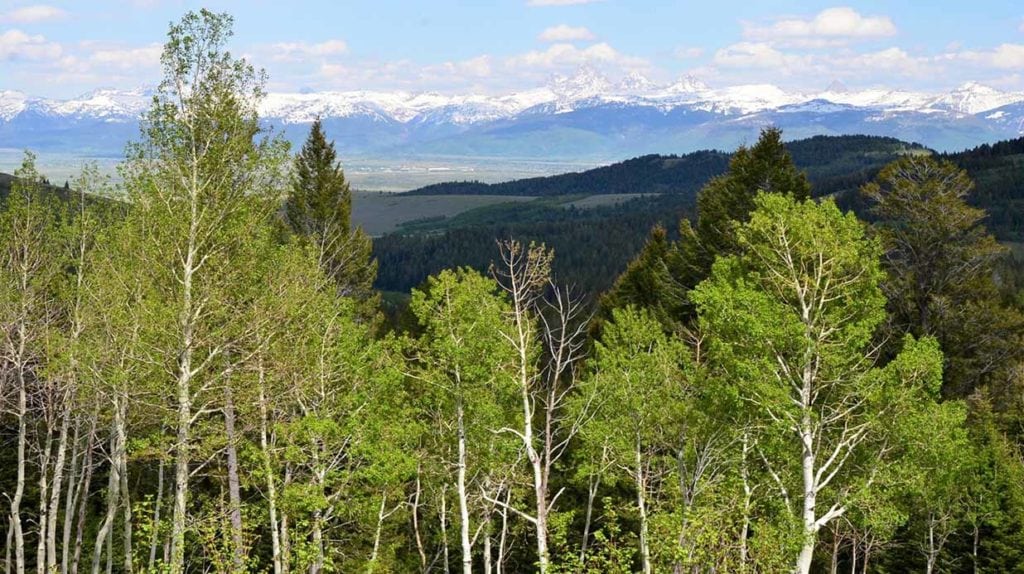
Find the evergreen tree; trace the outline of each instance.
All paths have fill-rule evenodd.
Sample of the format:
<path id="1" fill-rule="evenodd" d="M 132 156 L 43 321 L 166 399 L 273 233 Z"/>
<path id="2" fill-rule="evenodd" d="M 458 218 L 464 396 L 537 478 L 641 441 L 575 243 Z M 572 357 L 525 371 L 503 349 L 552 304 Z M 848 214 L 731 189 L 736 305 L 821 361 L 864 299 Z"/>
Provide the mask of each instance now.
<path id="1" fill-rule="evenodd" d="M 644 248 L 629 265 L 610 290 L 601 298 L 594 329 L 601 329 L 604 322 L 610 320 L 614 310 L 632 305 L 649 310 L 662 326 L 674 331 L 682 330 L 682 319 L 688 315 L 687 290 L 693 285 L 687 281 L 686 266 L 678 245 L 671 241 L 665 228 L 659 225 L 652 229 Z"/>
<path id="2" fill-rule="evenodd" d="M 756 206 L 754 200 L 759 192 L 789 195 L 800 202 L 810 197 L 810 184 L 805 174 L 796 168 L 790 155 L 783 145 L 781 130 L 773 127 L 763 130 L 757 143 L 752 147 L 741 146 L 732 157 L 727 173 L 711 180 L 700 192 L 697 199 L 698 217 L 694 233 L 683 237 L 683 241 L 693 241 L 698 247 L 698 266 L 706 277 L 716 256 L 723 256 L 738 252 L 735 222 L 745 223 Z"/>
<path id="3" fill-rule="evenodd" d="M 372 257 L 372 241 L 361 229 L 351 224 L 352 194 L 337 157 L 333 141 L 328 143 L 319 118 L 313 123 L 308 137 L 294 163 L 294 174 L 285 207 L 286 220 L 292 231 L 313 243 L 325 273 L 336 282 L 339 294 L 353 297 L 365 303 L 364 315 L 374 314 L 380 298 L 372 291 L 377 271 L 377 263 Z"/>
<path id="4" fill-rule="evenodd" d="M 966 201 L 974 185 L 966 173 L 951 163 L 920 156 L 908 156 L 884 168 L 875 181 L 862 188 L 862 193 L 873 202 L 872 212 L 878 219 L 874 226 L 885 248 L 884 264 L 890 276 L 882 285 L 887 296 L 891 330 L 897 340 L 904 332 L 918 336 L 933 335 L 939 340 L 946 356 L 945 387 L 947 394 L 966 396 L 989 374 L 1006 368 L 1020 356 L 1018 340 L 1024 327 L 1024 317 L 1001 304 L 993 266 L 1006 252 L 987 231 L 982 223 L 986 215 L 984 210 L 970 206 Z"/>
<path id="5" fill-rule="evenodd" d="M 732 156 L 727 173 L 714 178 L 702 188 L 697 197 L 698 216 L 694 227 L 687 219 L 680 222 L 680 241 L 668 242 L 664 230 L 654 229 L 645 247 L 602 300 L 599 316 L 607 318 L 611 309 L 631 304 L 650 309 L 666 329 L 678 331 L 693 319 L 694 309 L 687 294 L 701 281 L 709 276 L 715 257 L 738 253 L 739 247 L 735 234 L 737 223 L 746 223 L 755 207 L 754 200 L 758 193 L 774 193 L 787 195 L 799 201 L 810 197 L 810 184 L 804 172 L 797 169 L 782 142 L 782 130 L 772 127 L 763 130 L 756 144 L 749 148 L 742 145 Z"/>

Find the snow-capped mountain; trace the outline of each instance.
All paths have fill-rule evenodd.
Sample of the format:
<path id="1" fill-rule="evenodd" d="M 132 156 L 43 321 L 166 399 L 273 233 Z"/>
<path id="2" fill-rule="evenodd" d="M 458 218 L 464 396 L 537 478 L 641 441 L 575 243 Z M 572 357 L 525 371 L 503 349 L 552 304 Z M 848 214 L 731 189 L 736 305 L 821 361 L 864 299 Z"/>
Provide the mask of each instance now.
<path id="1" fill-rule="evenodd" d="M 712 87 L 691 76 L 661 85 L 636 72 L 614 82 L 588 66 L 570 76 L 557 76 L 539 88 L 500 95 L 365 91 L 269 94 L 261 106 L 261 116 L 296 142 L 302 141 L 309 123 L 320 116 L 344 154 L 382 157 L 420 155 L 591 160 L 612 160 L 649 152 L 684 152 L 702 148 L 729 148 L 754 138 L 759 127 L 778 124 L 791 138 L 822 134 L 861 133 L 899 137 L 940 149 L 954 149 L 1024 134 L 1024 92 L 1006 92 L 976 83 L 965 84 L 943 94 L 879 88 L 853 91 L 836 81 L 820 92 L 791 92 L 772 85 Z M 119 155 L 125 142 L 135 136 L 138 118 L 151 103 L 152 89 L 125 91 L 102 89 L 68 100 L 37 98 L 15 91 L 0 91 L 0 148 L 32 148 L 36 151 Z"/>

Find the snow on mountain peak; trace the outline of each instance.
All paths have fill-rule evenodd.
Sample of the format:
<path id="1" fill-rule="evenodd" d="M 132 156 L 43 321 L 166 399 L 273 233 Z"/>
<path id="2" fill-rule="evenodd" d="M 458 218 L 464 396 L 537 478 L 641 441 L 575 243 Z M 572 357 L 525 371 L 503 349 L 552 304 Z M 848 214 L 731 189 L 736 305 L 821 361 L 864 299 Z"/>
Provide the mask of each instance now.
<path id="1" fill-rule="evenodd" d="M 1005 92 L 974 82 L 962 85 L 946 93 L 938 94 L 880 88 L 852 90 L 838 82 L 832 82 L 825 91 L 816 93 L 797 93 L 766 84 L 712 88 L 693 76 L 685 76 L 668 85 L 655 84 L 641 74 L 633 72 L 614 85 L 593 67 L 582 66 L 569 76 L 554 76 L 547 86 L 503 95 L 456 94 L 367 91 L 270 93 L 260 105 L 261 116 L 287 124 L 311 123 L 316 117 L 333 118 L 360 117 L 376 122 L 425 123 L 467 125 L 512 118 L 531 109 L 538 113 L 565 113 L 594 105 L 611 104 L 656 108 L 665 112 L 681 107 L 727 115 L 744 115 L 775 111 L 863 109 L 884 114 L 896 112 L 936 113 L 957 115 L 990 113 L 997 108 L 1024 101 L 1024 93 Z M 0 122 L 7 122 L 27 112 L 58 119 L 64 117 L 122 123 L 137 119 L 150 105 L 153 89 L 119 90 L 103 88 L 66 100 L 34 98 L 16 91 L 0 91 Z"/>
<path id="2" fill-rule="evenodd" d="M 954 112 L 973 115 L 984 112 L 1023 100 L 1024 94 L 1004 92 L 976 82 L 968 82 L 947 93 L 934 98 L 929 104 L 933 107 Z"/>
<path id="3" fill-rule="evenodd" d="M 572 76 L 557 75 L 551 81 L 550 88 L 554 93 L 564 98 L 579 99 L 584 99 L 605 94 L 610 91 L 612 86 L 609 79 L 592 67 L 584 65 L 578 68 Z"/>
<path id="4" fill-rule="evenodd" d="M 680 78 L 666 89 L 671 93 L 685 93 L 690 94 L 707 92 L 711 89 L 708 85 L 693 75 L 687 75 Z"/>
<path id="5" fill-rule="evenodd" d="M 0 119 L 4 120 L 8 120 L 12 118 L 23 111 L 26 107 L 28 99 L 27 95 L 21 92 L 8 90 L 0 90 Z"/>
<path id="6" fill-rule="evenodd" d="M 149 106 L 152 91 L 144 88 L 132 90 L 118 90 L 111 88 L 101 88 L 86 93 L 76 98 L 63 101 L 49 101 L 44 107 L 48 113 L 65 116 L 81 116 L 101 118 L 107 121 L 129 121 L 135 119 Z"/>
<path id="7" fill-rule="evenodd" d="M 736 86 L 713 91 L 714 95 L 710 100 L 714 105 L 714 110 L 729 113 L 749 114 L 799 103 L 809 99 L 799 94 L 788 93 L 776 86 L 769 84 L 746 85 Z"/>
<path id="8" fill-rule="evenodd" d="M 845 84 L 839 80 L 833 80 L 826 89 L 826 92 L 839 93 L 845 93 L 849 91 L 849 90 Z"/>
<path id="9" fill-rule="evenodd" d="M 634 71 L 629 74 L 620 81 L 617 88 L 619 92 L 626 94 L 633 95 L 648 93 L 656 87 L 654 83 L 645 76 L 639 72 Z"/>

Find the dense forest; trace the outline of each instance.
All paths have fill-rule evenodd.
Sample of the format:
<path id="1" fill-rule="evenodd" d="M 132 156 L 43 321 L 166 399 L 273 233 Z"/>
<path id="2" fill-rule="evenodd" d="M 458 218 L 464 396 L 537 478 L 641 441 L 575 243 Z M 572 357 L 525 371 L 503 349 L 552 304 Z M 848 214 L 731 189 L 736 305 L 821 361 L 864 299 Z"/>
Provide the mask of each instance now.
<path id="1" fill-rule="evenodd" d="M 581 217 L 603 240 L 562 234 L 575 266 L 605 257 L 610 288 L 596 300 L 572 285 L 560 244 L 531 242 L 513 227 L 490 227 L 494 254 L 483 268 L 441 269 L 411 291 L 407 312 L 386 322 L 374 278 L 403 263 L 382 256 L 351 219 L 351 195 L 332 142 L 317 121 L 298 154 L 258 122 L 264 75 L 226 51 L 233 19 L 203 10 L 172 24 L 161 60 L 164 76 L 136 141 L 128 146 L 117 185 L 89 165 L 65 188 L 50 187 L 28 152 L 0 208 L 0 452 L 6 573 L 303 572 L 779 573 L 1024 572 L 1024 296 L 1006 249 L 986 230 L 984 206 L 1010 201 L 996 189 L 979 198 L 970 169 L 1006 164 L 1001 144 L 950 159 L 909 147 L 882 166 L 852 167 L 858 212 L 819 190 L 775 128 L 725 158 L 722 171 L 696 190 L 685 220 L 654 208 L 622 223 L 622 231 L 645 226 L 628 266 L 617 277 L 605 245 L 616 238 L 614 208 Z M 815 154 L 828 155 L 836 140 L 814 139 Z M 532 225 L 560 225 L 539 215 Z"/>
<path id="2" fill-rule="evenodd" d="M 560 255 L 555 264 L 555 276 L 573 283 L 590 295 L 604 291 L 637 253 L 654 225 L 665 227 L 673 237 L 677 235 L 676 222 L 693 217 L 698 191 L 709 181 L 727 171 L 730 154 L 711 151 L 677 156 L 646 156 L 583 172 L 489 184 L 458 182 L 429 186 L 408 193 L 413 194 L 472 194 L 538 196 L 538 201 L 479 208 L 459 216 L 405 224 L 399 232 L 375 239 L 374 250 L 382 265 L 376 286 L 383 291 L 407 292 L 432 274 L 450 266 L 467 265 L 482 271 L 498 253 L 492 237 L 511 235 L 553 246 Z M 852 209 L 865 221 L 872 218 L 868 203 L 860 191 L 886 165 L 908 153 L 931 153 L 920 145 L 877 136 L 820 136 L 784 143 L 795 164 L 807 174 L 813 197 L 832 196 L 843 209 Z M 969 199 L 970 203 L 987 211 L 986 224 L 1000 241 L 1020 241 L 1024 213 L 1024 138 L 941 156 L 966 170 L 978 187 Z M 569 200 L 585 194 L 652 194 L 622 204 L 595 209 L 576 209 Z"/>

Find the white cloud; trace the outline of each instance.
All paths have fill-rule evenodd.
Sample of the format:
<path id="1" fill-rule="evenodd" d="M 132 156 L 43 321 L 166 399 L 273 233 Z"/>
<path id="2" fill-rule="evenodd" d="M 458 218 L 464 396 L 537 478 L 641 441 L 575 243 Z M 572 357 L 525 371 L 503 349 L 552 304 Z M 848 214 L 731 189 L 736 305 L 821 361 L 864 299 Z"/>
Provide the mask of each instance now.
<path id="1" fill-rule="evenodd" d="M 1022 32 L 1024 32 L 1024 18 L 1023 16 L 1018 27 L 1018 30 Z"/>
<path id="2" fill-rule="evenodd" d="M 853 74 L 873 74 L 879 72 L 895 74 L 905 77 L 923 77 L 935 71 L 936 58 L 913 56 L 897 46 L 879 51 L 861 54 L 834 56 L 823 58 L 820 63 L 824 67 L 834 69 L 841 69 Z"/>
<path id="3" fill-rule="evenodd" d="M 871 52 L 861 53 L 848 50 L 828 52 L 793 52 L 782 50 L 767 42 L 741 42 L 716 51 L 712 60 L 713 67 L 709 76 L 724 76 L 725 81 L 735 83 L 767 82 L 778 83 L 780 78 L 798 82 L 805 88 L 818 86 L 815 81 L 822 77 L 840 78 L 857 83 L 893 85 L 894 80 L 910 78 L 917 80 L 944 77 L 949 71 L 940 57 L 913 55 L 898 46 Z"/>
<path id="4" fill-rule="evenodd" d="M 566 42 L 592 40 L 596 37 L 587 27 L 574 27 L 563 24 L 556 26 L 547 28 L 539 35 L 538 39 L 544 42 Z"/>
<path id="5" fill-rule="evenodd" d="M 59 8 L 47 5 L 31 5 L 15 9 L 5 13 L 0 14 L 0 21 L 4 22 L 19 23 L 33 23 L 63 18 L 67 16 L 67 12 Z"/>
<path id="6" fill-rule="evenodd" d="M 477 57 L 462 61 L 456 62 L 445 62 L 439 65 L 424 67 L 423 74 L 432 76 L 443 75 L 448 75 L 462 79 L 471 78 L 485 78 L 491 76 L 493 63 L 491 57 L 487 55 L 482 55 Z"/>
<path id="7" fill-rule="evenodd" d="M 529 6 L 541 7 L 548 6 L 557 6 L 580 5 L 594 3 L 602 0 L 529 0 L 527 4 Z"/>
<path id="8" fill-rule="evenodd" d="M 704 55 L 704 49 L 699 47 L 681 47 L 676 48 L 673 53 L 673 54 L 677 59 L 686 60 L 699 58 Z"/>
<path id="9" fill-rule="evenodd" d="M 493 73 L 499 66 L 490 55 L 482 55 L 465 60 L 445 62 L 423 66 L 409 60 L 381 61 L 321 62 L 302 73 L 290 65 L 287 75 L 271 73 L 273 83 L 269 86 L 272 91 L 293 91 L 302 86 L 320 90 L 393 90 L 398 89 L 416 92 L 427 90 L 435 90 L 447 92 L 463 92 L 486 89 L 486 85 L 506 78 Z"/>
<path id="10" fill-rule="evenodd" d="M 0 33 L 0 61 L 6 61 L 27 60 L 31 61 L 48 60 L 55 60 L 61 57 L 63 50 L 59 44 L 47 40 L 43 35 L 30 35 L 18 29 L 12 29 Z"/>
<path id="11" fill-rule="evenodd" d="M 1016 44 L 1002 44 L 995 49 L 992 55 L 992 64 L 996 67 L 1002 69 L 1024 69 L 1024 45 Z"/>
<path id="12" fill-rule="evenodd" d="M 342 40 L 334 39 L 312 44 L 304 42 L 288 42 L 276 43 L 269 46 L 274 61 L 288 61 L 299 60 L 314 57 L 327 57 L 343 55 L 348 52 L 347 43 Z"/>
<path id="13" fill-rule="evenodd" d="M 1004 43 L 990 50 L 978 51 L 968 51 L 949 53 L 942 56 L 944 60 L 967 63 L 975 67 L 982 66 L 1002 70 L 1024 70 L 1024 44 L 1018 44 Z"/>
<path id="14" fill-rule="evenodd" d="M 585 64 L 602 64 L 623 69 L 634 70 L 650 68 L 650 64 L 644 59 L 623 54 L 606 43 L 602 42 L 583 48 L 579 48 L 572 44 L 564 43 L 554 44 L 542 51 L 535 50 L 509 58 L 505 63 L 512 68 L 554 69 L 558 68 L 575 67 Z"/>
<path id="15" fill-rule="evenodd" d="M 824 9 L 811 19 L 792 18 L 782 19 L 766 25 L 743 22 L 743 33 L 745 37 L 758 40 L 831 39 L 878 38 L 896 35 L 897 29 L 888 16 L 864 16 L 848 6 Z"/>
<path id="16" fill-rule="evenodd" d="M 717 50 L 713 58 L 713 64 L 736 68 L 784 68 L 798 63 L 805 58 L 796 55 L 783 53 L 767 42 L 742 42 Z"/>
<path id="17" fill-rule="evenodd" d="M 124 71 L 135 70 L 154 69 L 158 66 L 163 46 L 154 43 L 147 46 L 130 48 L 101 48 L 94 51 L 89 55 L 89 62 L 100 67 L 115 68 Z"/>

